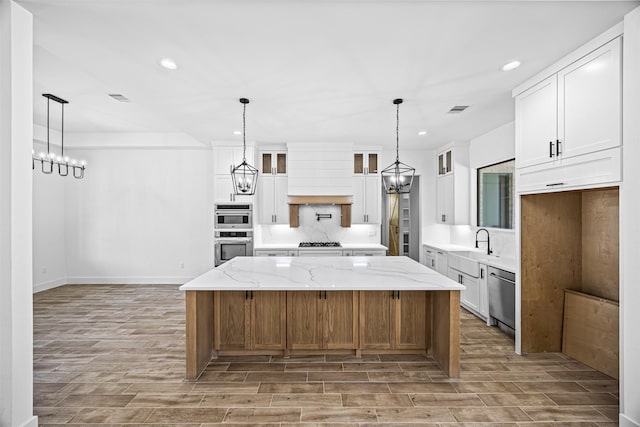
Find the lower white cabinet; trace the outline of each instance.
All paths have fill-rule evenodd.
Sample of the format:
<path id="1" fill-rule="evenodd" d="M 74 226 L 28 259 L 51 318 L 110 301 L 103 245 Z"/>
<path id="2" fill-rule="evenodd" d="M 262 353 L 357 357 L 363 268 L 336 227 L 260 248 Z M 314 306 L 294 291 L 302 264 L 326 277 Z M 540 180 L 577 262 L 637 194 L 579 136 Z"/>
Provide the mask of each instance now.
<path id="1" fill-rule="evenodd" d="M 461 292 L 460 300 L 462 305 L 466 308 L 471 310 L 476 313 L 480 313 L 480 288 L 479 279 L 460 272 L 452 268 L 449 268 L 448 277 L 465 286 L 467 288 Z"/>
<path id="2" fill-rule="evenodd" d="M 436 271 L 446 276 L 448 273 L 448 253 L 442 250 L 436 250 Z"/>
<path id="3" fill-rule="evenodd" d="M 374 249 L 372 250 L 343 250 L 343 255 L 346 256 L 386 256 L 386 250 L 378 250 Z"/>
<path id="4" fill-rule="evenodd" d="M 425 245 L 423 250 L 424 252 L 423 261 L 424 265 L 433 270 L 437 271 L 437 254 L 438 250 L 434 248 L 426 246 Z"/>
<path id="5" fill-rule="evenodd" d="M 254 250 L 254 256 L 294 256 L 289 254 L 291 253 L 289 252 L 296 252 L 297 254 L 297 251 L 280 250 L 271 250 L 258 249 Z"/>
<path id="6" fill-rule="evenodd" d="M 487 265 L 483 264 L 479 264 L 480 276 L 478 280 L 479 288 L 479 300 L 478 304 L 479 308 L 479 313 L 487 320 L 489 312 L 488 301 L 488 295 L 487 280 L 488 270 Z"/>

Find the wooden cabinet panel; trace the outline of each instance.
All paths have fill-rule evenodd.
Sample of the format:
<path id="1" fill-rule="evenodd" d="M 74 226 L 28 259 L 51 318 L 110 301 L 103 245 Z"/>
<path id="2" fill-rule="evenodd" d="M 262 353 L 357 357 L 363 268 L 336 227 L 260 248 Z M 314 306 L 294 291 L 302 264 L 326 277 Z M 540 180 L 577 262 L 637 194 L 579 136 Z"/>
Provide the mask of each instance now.
<path id="1" fill-rule="evenodd" d="M 296 350 L 343 349 L 357 349 L 357 292 L 349 291 L 296 291 L 287 293 L 287 349 Z"/>
<path id="2" fill-rule="evenodd" d="M 360 294 L 360 349 L 392 349 L 392 334 L 391 299 L 392 291 L 361 291 Z"/>
<path id="3" fill-rule="evenodd" d="M 396 302 L 395 319 L 396 324 L 395 330 L 396 334 L 395 339 L 395 348 L 400 349 L 427 349 L 427 334 L 430 333 L 429 321 L 430 317 L 430 294 L 424 291 L 400 291 Z"/>
<path id="4" fill-rule="evenodd" d="M 326 291 L 326 298 L 324 302 L 324 311 L 323 315 L 324 321 L 324 348 L 331 349 L 357 349 L 357 319 L 358 307 L 357 303 L 358 295 L 357 291 Z"/>
<path id="5" fill-rule="evenodd" d="M 214 293 L 215 321 L 214 337 L 216 350 L 251 350 L 255 349 L 270 350 L 283 350 L 285 346 L 285 293 L 277 291 L 219 291 Z"/>
<path id="6" fill-rule="evenodd" d="M 323 300 L 321 291 L 291 291 L 286 293 L 287 297 L 286 311 L 287 315 L 287 349 L 312 350 L 321 349 L 323 344 L 322 311 Z"/>
<path id="7" fill-rule="evenodd" d="M 275 291 L 259 291 L 257 292 L 252 292 L 251 309 L 251 349 L 285 350 L 286 326 L 285 306 L 286 302 L 285 292 Z"/>
<path id="8" fill-rule="evenodd" d="M 223 350 L 225 349 L 242 350 L 250 347 L 251 343 L 250 336 L 250 307 L 249 300 L 246 300 L 246 291 L 226 291 L 222 292 L 216 291 L 214 295 L 214 305 L 215 321 L 216 327 L 214 332 L 215 348 Z"/>

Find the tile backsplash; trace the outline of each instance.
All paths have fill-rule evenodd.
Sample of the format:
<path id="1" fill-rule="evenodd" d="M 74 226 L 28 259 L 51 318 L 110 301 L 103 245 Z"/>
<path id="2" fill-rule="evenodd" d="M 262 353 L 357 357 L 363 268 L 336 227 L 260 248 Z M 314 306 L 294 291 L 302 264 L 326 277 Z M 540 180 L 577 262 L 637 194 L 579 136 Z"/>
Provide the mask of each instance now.
<path id="1" fill-rule="evenodd" d="M 354 224 L 350 227 L 346 228 L 340 226 L 341 216 L 341 207 L 334 205 L 301 205 L 299 211 L 299 228 L 290 228 L 288 224 L 267 225 L 269 224 L 258 225 L 254 228 L 255 234 L 254 238 L 257 243 L 268 244 L 298 243 L 304 241 L 337 241 L 343 243 L 380 243 L 380 234 L 381 228 L 380 224 Z M 330 214 L 331 218 L 322 218 L 318 220 L 316 214 Z"/>

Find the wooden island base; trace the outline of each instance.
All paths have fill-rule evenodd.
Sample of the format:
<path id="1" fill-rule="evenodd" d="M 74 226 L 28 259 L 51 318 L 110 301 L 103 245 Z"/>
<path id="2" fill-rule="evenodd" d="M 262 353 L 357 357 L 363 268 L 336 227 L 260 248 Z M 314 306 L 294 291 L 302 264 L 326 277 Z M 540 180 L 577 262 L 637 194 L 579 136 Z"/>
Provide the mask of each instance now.
<path id="1" fill-rule="evenodd" d="M 415 353 L 430 354 L 449 377 L 458 378 L 460 369 L 460 290 L 416 291 L 236 291 L 186 290 L 186 380 L 197 380 L 211 359 L 219 355 L 245 355 L 249 354 L 270 355 L 323 354 L 349 353 L 358 356 L 363 353 Z"/>

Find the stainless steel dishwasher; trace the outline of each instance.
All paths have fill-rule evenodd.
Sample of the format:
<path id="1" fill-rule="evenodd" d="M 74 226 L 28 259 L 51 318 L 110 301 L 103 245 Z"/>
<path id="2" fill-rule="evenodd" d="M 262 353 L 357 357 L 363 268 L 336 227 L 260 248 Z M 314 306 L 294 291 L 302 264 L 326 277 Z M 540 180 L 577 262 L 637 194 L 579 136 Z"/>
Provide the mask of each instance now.
<path id="1" fill-rule="evenodd" d="M 510 272 L 493 267 L 488 267 L 488 278 L 489 308 L 489 314 L 490 320 L 497 320 L 515 330 L 515 274 Z"/>

